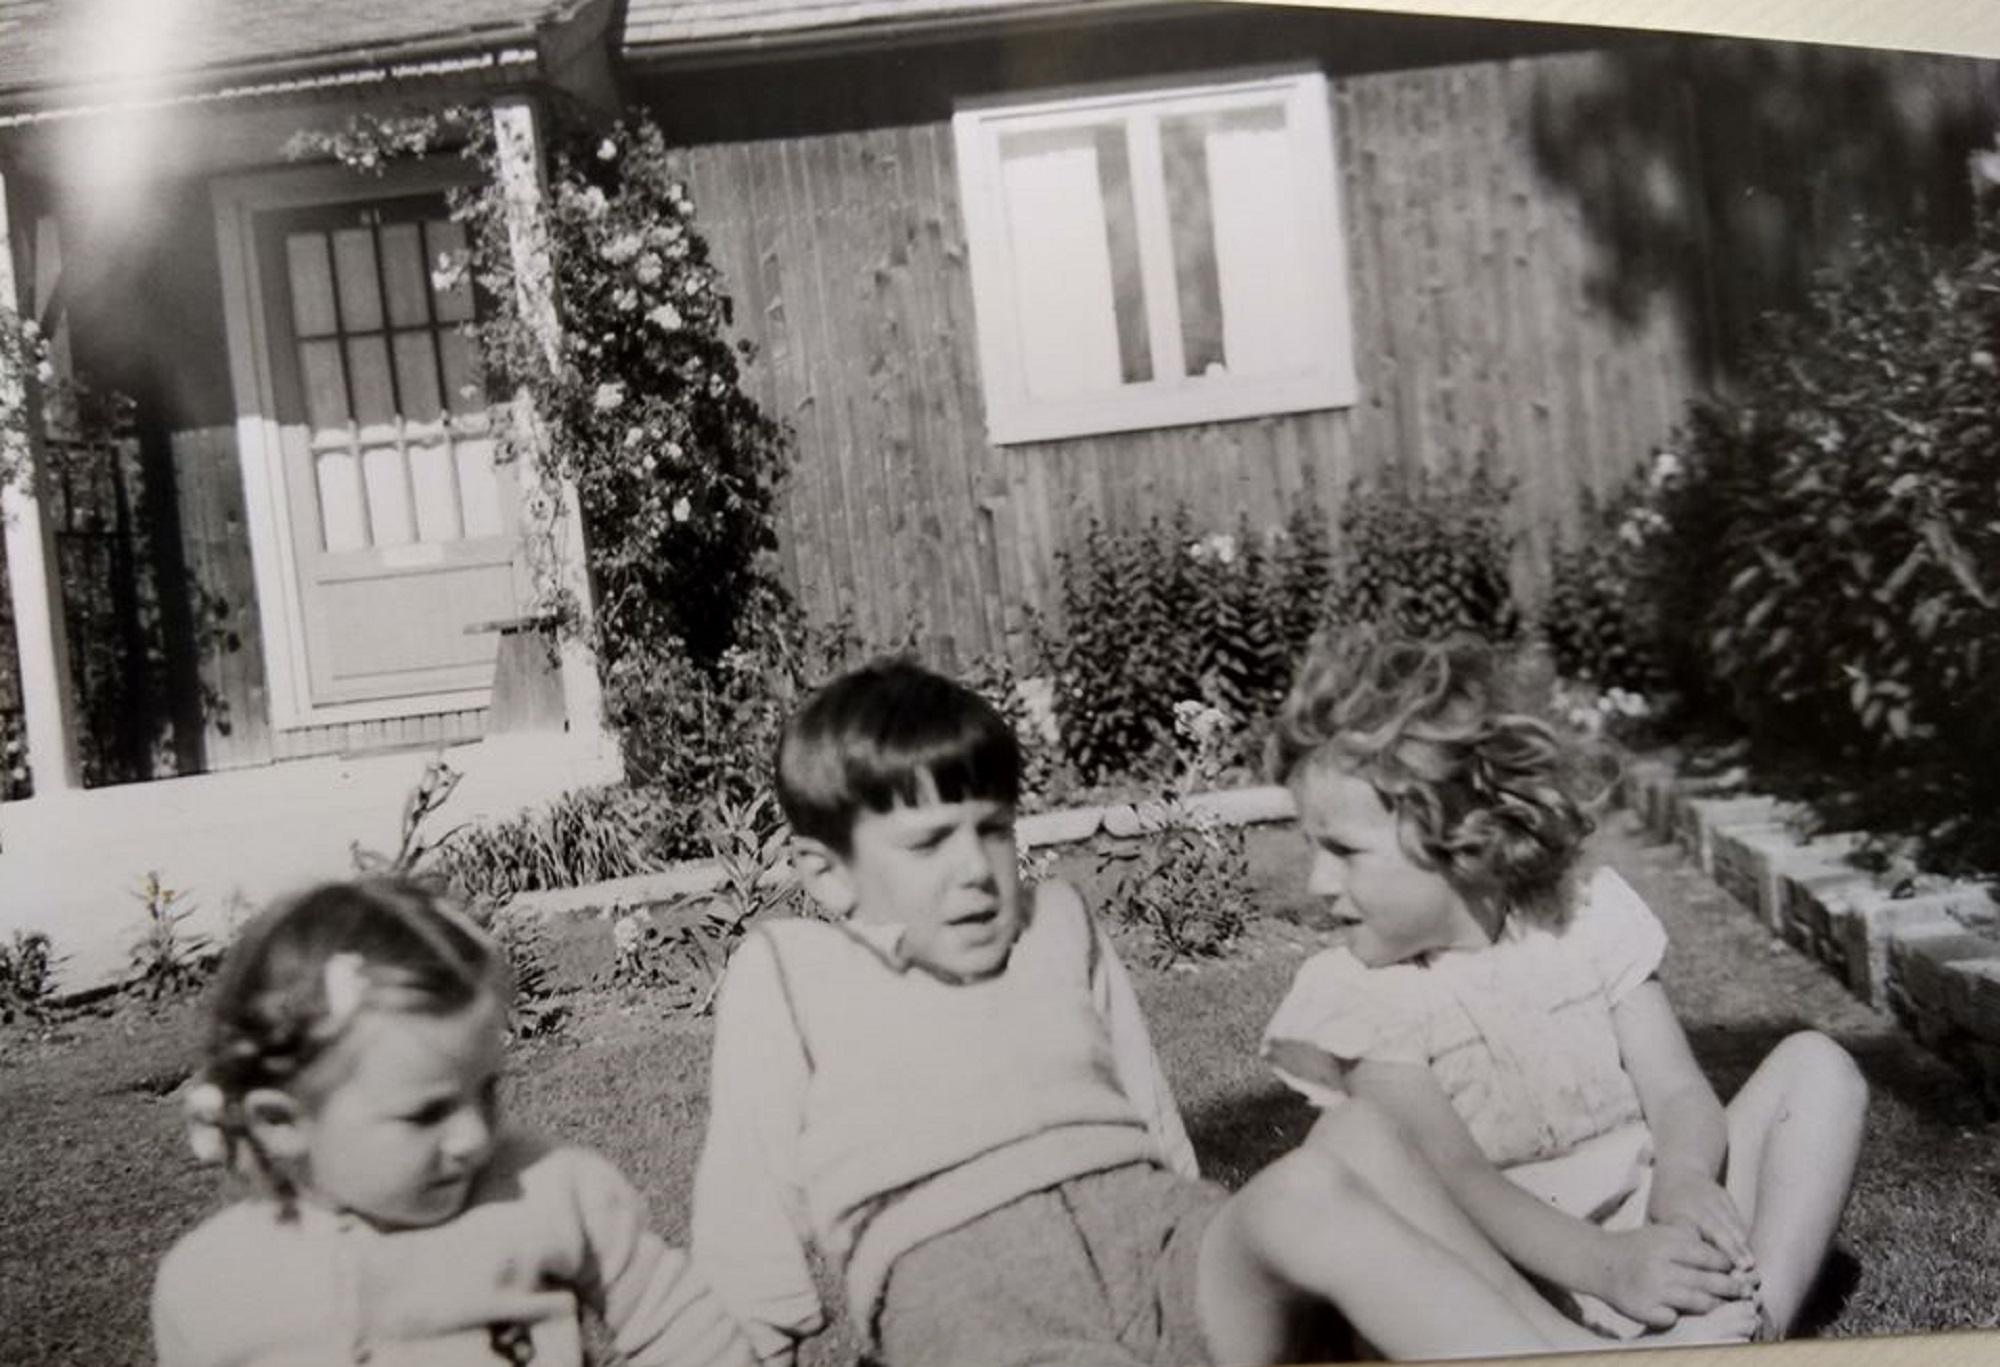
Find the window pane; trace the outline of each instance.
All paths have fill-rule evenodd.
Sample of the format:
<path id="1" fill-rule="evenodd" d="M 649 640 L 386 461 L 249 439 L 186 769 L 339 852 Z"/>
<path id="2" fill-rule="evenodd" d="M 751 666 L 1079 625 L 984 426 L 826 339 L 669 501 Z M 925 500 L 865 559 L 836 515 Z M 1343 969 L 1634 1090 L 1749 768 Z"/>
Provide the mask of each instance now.
<path id="1" fill-rule="evenodd" d="M 368 228 L 344 229 L 334 234 L 334 252 L 342 326 L 349 333 L 376 330 L 382 326 L 381 300 L 373 232 Z"/>
<path id="2" fill-rule="evenodd" d="M 325 236 L 317 233 L 289 234 L 285 243 L 289 281 L 291 286 L 294 330 L 299 338 L 323 336 L 335 332 L 338 326 L 334 301 L 332 268 Z"/>
<path id="3" fill-rule="evenodd" d="M 1122 128 L 1114 125 L 1014 134 L 1001 139 L 1002 191 L 1012 255 L 1022 369 L 1030 397 L 1047 398 L 1113 390 L 1128 380 L 1127 346 L 1122 342 L 1117 292 L 1121 273 L 1137 279 L 1136 250 L 1128 270 L 1115 268 L 1100 149 L 1107 131 L 1122 145 Z M 1142 355 L 1134 359 L 1141 379 L 1150 375 L 1150 362 Z M 1139 314 L 1138 333 L 1143 347 L 1143 310 L 1130 301 L 1127 310 Z M 1128 175 L 1123 221 L 1132 223 Z"/>
<path id="4" fill-rule="evenodd" d="M 419 225 L 415 223 L 397 223 L 384 226 L 380 233 L 384 291 L 387 295 L 390 325 L 401 328 L 422 326 L 429 322 L 428 271 L 425 265 Z"/>
<path id="5" fill-rule="evenodd" d="M 1191 373 L 1263 374 L 1294 369 L 1309 351 L 1309 326 L 1295 285 L 1304 269 L 1284 108 L 1273 106 L 1162 120 L 1162 139 L 1174 220 L 1176 270 Z"/>

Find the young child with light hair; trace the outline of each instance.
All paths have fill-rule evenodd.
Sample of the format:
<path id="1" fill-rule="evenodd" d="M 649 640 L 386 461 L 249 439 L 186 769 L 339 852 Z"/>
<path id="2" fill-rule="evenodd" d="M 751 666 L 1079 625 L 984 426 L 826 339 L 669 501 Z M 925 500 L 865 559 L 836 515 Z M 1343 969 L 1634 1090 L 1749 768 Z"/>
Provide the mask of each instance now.
<path id="1" fill-rule="evenodd" d="M 643 1200 L 609 1163 L 581 1149 L 547 1146 L 501 1124 L 497 1096 L 506 1031 L 508 973 L 502 954 L 482 930 L 425 889 L 399 880 L 373 879 L 322 886 L 250 923 L 232 948 L 213 994 L 206 1066 L 188 1098 L 196 1154 L 232 1166 L 254 1189 L 183 1237 L 162 1261 L 151 1311 L 160 1367 L 296 1367 L 366 1362 L 378 1367 L 526 1363 L 574 1367 L 583 1361 L 579 1310 L 594 1310 L 632 1363 L 666 1367 L 732 1367 L 752 1361 L 744 1338 L 680 1253 L 649 1230 Z"/>
<path id="2" fill-rule="evenodd" d="M 1602 785 L 1578 744 L 1510 703 L 1503 659 L 1476 639 L 1426 643 L 1362 635 L 1323 643 L 1304 666 L 1280 717 L 1274 755 L 1316 854 L 1310 884 L 1353 923 L 1351 940 L 1308 959 L 1267 1027 L 1263 1052 L 1283 1079 L 1333 1115 L 1352 1098 L 1371 1102 L 1398 1122 L 1470 1218 L 1523 1270 L 1556 1290 L 1575 1317 L 1607 1333 L 1654 1343 L 1667 1327 L 1693 1336 L 1778 1338 L 1791 1329 L 1838 1226 L 1862 1139 L 1866 1087 L 1850 1056 L 1823 1035 L 1801 1031 L 1780 1043 L 1725 1108 L 1702 1072 L 1657 976 L 1667 942 L 1659 920 L 1615 870 L 1582 868 L 1590 795 Z"/>
<path id="3" fill-rule="evenodd" d="M 1330 1309 L 1390 1355 L 1436 1357 L 1594 1345 L 1596 1337 L 1561 1317 L 1487 1244 L 1371 1107 L 1352 1106 L 1324 1121 L 1312 1141 L 1229 1194 L 1198 1178 L 1195 1159 L 1119 955 L 1067 883 L 1022 888 L 1014 838 L 1021 755 L 1006 722 L 977 694 L 909 663 L 887 661 L 841 676 L 814 693 L 786 724 L 777 754 L 777 785 L 804 885 L 832 917 L 760 924 L 733 956 L 718 998 L 710 1123 L 695 1185 L 693 1252 L 766 1363 L 786 1363 L 826 1321 L 806 1251 L 815 1247 L 843 1282 L 848 1309 L 873 1359 L 890 1367 L 1268 1363 L 1314 1355 Z"/>

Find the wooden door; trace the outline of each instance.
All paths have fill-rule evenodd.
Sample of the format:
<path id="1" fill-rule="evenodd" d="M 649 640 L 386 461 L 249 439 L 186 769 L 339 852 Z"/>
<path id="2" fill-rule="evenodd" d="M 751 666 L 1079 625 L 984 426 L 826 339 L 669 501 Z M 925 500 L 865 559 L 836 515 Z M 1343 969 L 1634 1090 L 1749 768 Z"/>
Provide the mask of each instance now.
<path id="1" fill-rule="evenodd" d="M 519 558 L 518 489 L 512 470 L 496 470 L 493 424 L 473 348 L 458 329 L 474 312 L 471 286 L 433 278 L 440 257 L 460 252 L 464 238 L 437 195 L 278 210 L 257 215 L 256 246 L 270 346 L 272 386 L 281 445 L 281 485 L 289 520 L 309 707 L 381 701 L 387 714 L 422 711 L 424 697 L 490 687 L 497 639 L 467 627 L 520 614 L 527 595 Z"/>

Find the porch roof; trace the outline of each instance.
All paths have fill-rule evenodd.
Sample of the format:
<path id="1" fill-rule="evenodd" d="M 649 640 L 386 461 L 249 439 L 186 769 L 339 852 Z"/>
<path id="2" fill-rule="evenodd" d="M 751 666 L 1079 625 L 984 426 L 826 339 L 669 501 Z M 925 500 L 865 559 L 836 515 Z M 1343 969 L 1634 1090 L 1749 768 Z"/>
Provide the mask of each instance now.
<path id="1" fill-rule="evenodd" d="M 574 17 L 590 0 L 273 0 L 0 0 L 0 112 L 50 111 L 326 75 L 359 67 L 394 66 L 463 57 L 527 44 Z M 143 74 L 131 70 L 130 53 L 104 41 L 107 24 L 129 28 L 136 24 L 153 31 Z"/>
<path id="2" fill-rule="evenodd" d="M 830 42 L 883 40 L 912 33 L 1142 9 L 1189 8 L 1156 0 L 627 0 L 622 49 L 641 61 L 718 52 L 787 48 Z"/>

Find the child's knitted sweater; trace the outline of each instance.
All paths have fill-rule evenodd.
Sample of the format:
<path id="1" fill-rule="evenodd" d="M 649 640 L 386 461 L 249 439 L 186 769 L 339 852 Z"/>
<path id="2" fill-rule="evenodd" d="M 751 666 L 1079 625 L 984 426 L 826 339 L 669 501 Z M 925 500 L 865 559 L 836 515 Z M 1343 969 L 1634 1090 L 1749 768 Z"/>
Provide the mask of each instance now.
<path id="1" fill-rule="evenodd" d="M 1194 1158 L 1123 968 L 1068 886 L 1046 884 L 1003 972 L 985 981 L 953 986 L 899 962 L 893 929 L 795 920 L 765 926 L 734 956 L 719 1000 L 710 1127 L 695 1184 L 694 1254 L 765 1360 L 783 1360 L 823 1319 L 803 1246 L 810 1239 L 843 1272 L 851 1310 L 865 1334 L 894 1260 L 917 1244 L 1039 1189 L 1130 1162 L 1157 1162 L 1194 1176 Z"/>
<path id="2" fill-rule="evenodd" d="M 511 1134 L 481 1177 L 463 1214 L 433 1227 L 384 1232 L 354 1217 L 301 1201 L 289 1220 L 274 1200 L 246 1200 L 226 1208 L 181 1239 L 164 1259 L 154 1289 L 152 1312 L 159 1367 L 249 1367 L 253 1364 L 443 1363 L 499 1364 L 494 1335 L 530 1335 L 537 1367 L 579 1367 L 579 1304 L 600 1312 L 634 1367 L 733 1367 L 751 1360 L 744 1337 L 690 1267 L 687 1256 L 648 1230 L 643 1200 L 609 1162 L 575 1148 L 546 1149 Z"/>

